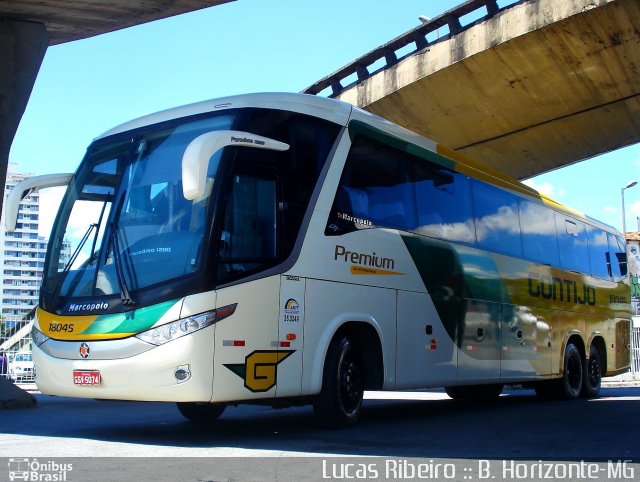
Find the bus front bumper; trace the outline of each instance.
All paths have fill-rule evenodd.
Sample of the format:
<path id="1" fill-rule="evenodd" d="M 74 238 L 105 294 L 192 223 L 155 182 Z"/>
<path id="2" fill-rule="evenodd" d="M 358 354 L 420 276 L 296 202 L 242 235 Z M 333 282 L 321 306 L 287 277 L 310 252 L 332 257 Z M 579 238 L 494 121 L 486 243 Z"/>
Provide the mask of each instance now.
<path id="1" fill-rule="evenodd" d="M 212 399 L 214 326 L 157 346 L 147 344 L 136 339 L 129 339 L 128 344 L 138 348 L 126 350 L 118 358 L 113 346 L 121 346 L 125 340 L 78 342 L 64 342 L 49 340 L 42 345 L 33 349 L 36 385 L 42 393 L 51 395 L 88 398 L 146 401 L 186 402 L 191 401 L 208 402 Z"/>

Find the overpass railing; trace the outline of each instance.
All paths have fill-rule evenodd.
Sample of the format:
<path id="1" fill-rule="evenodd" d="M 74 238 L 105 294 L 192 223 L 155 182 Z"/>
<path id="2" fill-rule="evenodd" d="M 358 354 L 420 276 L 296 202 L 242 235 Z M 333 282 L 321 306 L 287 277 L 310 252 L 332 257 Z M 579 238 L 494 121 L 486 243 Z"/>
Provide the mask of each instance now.
<path id="1" fill-rule="evenodd" d="M 494 16 L 502 11 L 530 0 L 469 0 L 432 19 L 424 19 L 423 23 L 410 31 L 377 48 L 303 90 L 303 93 L 336 97 L 345 90 L 383 70 L 395 65 L 401 60 L 438 42 L 446 40 L 471 27 Z M 444 35 L 440 35 L 440 29 L 447 31 Z"/>

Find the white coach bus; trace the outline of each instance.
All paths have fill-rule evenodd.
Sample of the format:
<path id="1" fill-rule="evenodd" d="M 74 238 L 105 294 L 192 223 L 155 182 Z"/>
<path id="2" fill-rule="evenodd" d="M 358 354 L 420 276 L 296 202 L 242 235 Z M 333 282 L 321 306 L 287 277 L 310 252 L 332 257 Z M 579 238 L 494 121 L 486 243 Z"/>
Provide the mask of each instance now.
<path id="1" fill-rule="evenodd" d="M 506 383 L 531 384 L 542 397 L 597 397 L 602 378 L 629 369 L 630 298 L 624 241 L 615 230 L 551 200 L 528 187 L 451 150 L 375 116 L 338 101 L 299 94 L 253 94 L 203 102 L 146 116 L 110 130 L 93 141 L 76 173 L 33 177 L 14 189 L 7 206 L 7 227 L 20 229 L 19 199 L 31 189 L 68 184 L 50 239 L 33 336 L 36 383 L 43 393 L 63 396 L 176 402 L 181 413 L 192 421 L 214 421 L 230 403 L 264 403 L 276 406 L 311 403 L 322 420 L 334 426 L 349 426 L 358 420 L 365 390 L 397 390 L 444 386 L 452 398 L 497 397 Z"/>

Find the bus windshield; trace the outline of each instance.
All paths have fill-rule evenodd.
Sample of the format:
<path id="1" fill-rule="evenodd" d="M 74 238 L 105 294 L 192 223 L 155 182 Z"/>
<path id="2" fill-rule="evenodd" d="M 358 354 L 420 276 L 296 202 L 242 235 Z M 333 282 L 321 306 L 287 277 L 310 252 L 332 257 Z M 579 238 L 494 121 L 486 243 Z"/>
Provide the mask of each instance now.
<path id="1" fill-rule="evenodd" d="M 233 116 L 223 115 L 156 131 L 143 135 L 97 146 L 90 151 L 70 187 L 62 206 L 52 237 L 54 243 L 48 261 L 45 288 L 62 296 L 86 296 L 109 295 L 146 287 L 192 273 L 198 268 L 199 252 L 204 232 L 208 198 L 217 171 L 220 152 L 215 154 L 209 165 L 208 178 L 209 191 L 202 199 L 187 201 L 182 194 L 181 167 L 182 154 L 189 142 L 202 133 L 228 128 L 232 124 Z"/>
<path id="2" fill-rule="evenodd" d="M 119 310 L 118 306 L 144 306 L 184 296 L 196 290 L 210 290 L 221 284 L 235 281 L 283 262 L 292 251 L 301 228 L 302 221 L 321 171 L 339 132 L 337 125 L 306 115 L 270 109 L 245 108 L 221 111 L 200 119 L 181 119 L 99 139 L 92 145 L 68 188 L 53 229 L 46 260 L 40 303 L 51 310 L 75 312 L 73 306 L 102 307 L 96 311 Z M 268 138 L 291 147 L 281 151 L 234 145 L 220 148 L 208 160 L 203 192 L 194 199 L 186 199 L 183 188 L 183 155 L 194 139 L 209 133 L 234 130 Z"/>

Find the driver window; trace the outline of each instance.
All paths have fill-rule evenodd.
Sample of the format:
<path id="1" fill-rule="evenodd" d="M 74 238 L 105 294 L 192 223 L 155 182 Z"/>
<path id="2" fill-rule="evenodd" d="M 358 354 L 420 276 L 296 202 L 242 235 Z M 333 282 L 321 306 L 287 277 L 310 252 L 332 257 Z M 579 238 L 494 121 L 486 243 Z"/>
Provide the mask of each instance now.
<path id="1" fill-rule="evenodd" d="M 276 258 L 277 254 L 276 245 L 276 180 L 261 178 L 249 175 L 238 174 L 234 176 L 231 190 L 227 203 L 220 241 L 219 256 L 221 261 L 217 274 L 222 278 L 258 269 Z"/>

